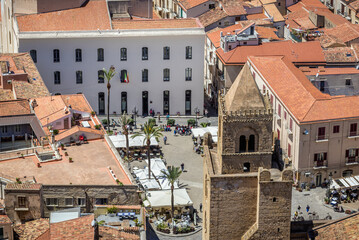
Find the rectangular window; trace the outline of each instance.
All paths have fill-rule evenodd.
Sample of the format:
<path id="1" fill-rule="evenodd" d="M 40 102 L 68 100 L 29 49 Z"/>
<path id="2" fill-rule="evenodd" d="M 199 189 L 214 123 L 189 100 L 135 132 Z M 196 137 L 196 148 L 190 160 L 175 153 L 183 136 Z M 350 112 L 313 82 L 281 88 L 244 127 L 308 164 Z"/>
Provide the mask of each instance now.
<path id="1" fill-rule="evenodd" d="M 186 46 L 186 59 L 192 59 L 192 47 L 190 46 Z"/>
<path id="2" fill-rule="evenodd" d="M 76 48 L 75 53 L 76 62 L 82 62 L 82 50 L 81 49 L 77 49 Z"/>
<path id="3" fill-rule="evenodd" d="M 32 58 L 35 64 L 36 62 L 37 64 L 37 51 L 35 50 L 30 50 L 30 55 Z"/>
<path id="4" fill-rule="evenodd" d="M 123 83 L 128 81 L 128 75 L 127 70 L 121 70 L 120 82 L 122 82 Z"/>
<path id="5" fill-rule="evenodd" d="M 1 129 L 1 133 L 5 133 L 4 134 L 8 132 L 7 126 L 1 126 L 0 129 Z"/>
<path id="6" fill-rule="evenodd" d="M 21 133 L 21 125 L 15 125 L 14 128 L 15 132 L 19 133 L 20 131 Z"/>
<path id="7" fill-rule="evenodd" d="M 284 118 L 286 121 L 287 117 L 287 113 L 288 112 L 284 111 Z"/>
<path id="8" fill-rule="evenodd" d="M 73 198 L 65 198 L 65 205 L 68 206 L 73 206 Z"/>
<path id="9" fill-rule="evenodd" d="M 352 84 L 351 83 L 351 79 L 346 79 L 345 82 L 346 87 L 347 86 L 351 86 Z"/>
<path id="10" fill-rule="evenodd" d="M 121 57 L 121 61 L 127 61 L 127 48 L 121 48 L 120 53 Z"/>
<path id="11" fill-rule="evenodd" d="M 209 9 L 214 9 L 215 8 L 215 4 L 209 4 Z"/>
<path id="12" fill-rule="evenodd" d="M 0 228 L 0 239 L 4 238 L 4 230 L 3 229 L 5 228 L 1 227 Z"/>
<path id="13" fill-rule="evenodd" d="M 335 125 L 334 127 L 333 125 L 333 133 L 339 133 L 340 130 L 340 126 L 339 125 Z"/>
<path id="14" fill-rule="evenodd" d="M 291 157 L 291 144 L 288 143 L 288 157 Z"/>
<path id="15" fill-rule="evenodd" d="M 78 206 L 85 206 L 86 204 L 86 199 L 84 198 L 78 198 Z"/>
<path id="16" fill-rule="evenodd" d="M 60 72 L 59 71 L 55 71 L 54 74 L 54 84 L 56 85 L 61 84 Z"/>
<path id="17" fill-rule="evenodd" d="M 170 81 L 170 69 L 167 68 L 163 70 L 163 81 Z"/>
<path id="18" fill-rule="evenodd" d="M 191 81 L 192 79 L 192 68 L 186 68 L 185 73 L 185 80 L 187 81 Z"/>
<path id="19" fill-rule="evenodd" d="M 356 136 L 357 134 L 357 123 L 354 123 L 350 124 L 350 136 Z"/>
<path id="20" fill-rule="evenodd" d="M 104 83 L 104 71 L 102 70 L 98 70 L 98 83 Z"/>
<path id="21" fill-rule="evenodd" d="M 347 162 L 348 163 L 352 163 L 356 162 L 356 160 L 359 154 L 359 149 L 347 149 L 346 151 L 346 155 L 345 155 Z"/>
<path id="22" fill-rule="evenodd" d="M 323 153 L 318 153 L 314 154 L 314 156 L 315 166 L 318 167 L 326 166 L 325 160 L 326 162 L 327 158 L 327 153 L 325 152 L 321 152 Z"/>
<path id="23" fill-rule="evenodd" d="M 58 206 L 58 199 L 56 198 L 46 198 L 46 205 L 49 206 Z"/>
<path id="24" fill-rule="evenodd" d="M 104 49 L 102 48 L 98 48 L 97 51 L 97 61 L 104 61 Z"/>
<path id="25" fill-rule="evenodd" d="M 76 84 L 82 84 L 83 82 L 82 71 L 76 71 Z"/>
<path id="26" fill-rule="evenodd" d="M 27 203 L 26 198 L 26 197 L 19 196 L 18 199 L 18 207 L 21 208 L 26 208 L 27 206 L 26 201 Z"/>
<path id="27" fill-rule="evenodd" d="M 318 130 L 318 134 L 317 138 L 318 140 L 322 140 L 325 139 L 325 127 L 319 127 Z"/>
<path id="28" fill-rule="evenodd" d="M 142 50 L 142 60 L 148 60 L 148 48 L 147 47 L 143 47 Z"/>
<path id="29" fill-rule="evenodd" d="M 148 69 L 143 69 L 142 72 L 142 82 L 148 82 Z"/>
<path id="30" fill-rule="evenodd" d="M 281 108 L 281 106 L 278 102 L 278 107 L 277 112 L 278 110 L 277 114 L 279 115 L 280 118 L 281 116 L 281 111 L 282 113 Z"/>
<path id="31" fill-rule="evenodd" d="M 290 125 L 289 128 L 291 132 L 293 129 L 293 122 L 291 118 L 290 120 Z"/>
<path id="32" fill-rule="evenodd" d="M 266 87 L 263 83 L 263 94 L 267 93 L 266 92 Z"/>
<path id="33" fill-rule="evenodd" d="M 54 49 L 53 52 L 53 62 L 60 62 L 60 53 L 59 49 Z"/>
<path id="34" fill-rule="evenodd" d="M 108 203 L 108 199 L 106 198 L 96 198 L 95 200 L 95 204 L 98 205 L 107 205 Z"/>
<path id="35" fill-rule="evenodd" d="M 273 106 L 273 95 L 270 96 L 270 101 Z"/>
<path id="36" fill-rule="evenodd" d="M 164 47 L 163 50 L 163 59 L 165 60 L 169 60 L 170 58 L 170 47 Z"/>

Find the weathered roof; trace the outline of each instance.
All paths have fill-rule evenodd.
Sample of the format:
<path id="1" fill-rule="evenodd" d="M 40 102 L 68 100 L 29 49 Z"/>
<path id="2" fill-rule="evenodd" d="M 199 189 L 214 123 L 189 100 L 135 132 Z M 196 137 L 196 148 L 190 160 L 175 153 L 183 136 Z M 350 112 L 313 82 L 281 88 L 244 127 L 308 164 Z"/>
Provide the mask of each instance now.
<path id="1" fill-rule="evenodd" d="M 257 86 L 249 68 L 247 64 L 246 64 L 241 71 L 225 96 L 225 105 L 226 111 L 233 112 L 237 111 L 254 110 L 267 110 L 267 107 L 265 103 L 264 99 Z"/>
<path id="2" fill-rule="evenodd" d="M 101 237 L 100 239 L 105 240 L 121 239 L 132 240 L 139 240 L 140 238 L 140 236 L 139 236 L 134 233 L 121 231 L 118 229 L 111 227 L 103 226 L 99 226 L 99 233 Z"/>
<path id="3" fill-rule="evenodd" d="M 318 41 L 305 42 L 299 43 L 294 43 L 291 41 L 279 41 L 275 42 L 264 43 L 260 45 L 256 46 L 239 46 L 230 51 L 226 52 L 226 53 L 220 48 L 217 49 L 217 54 L 224 64 L 243 65 L 247 60 L 248 56 L 263 56 L 278 55 L 282 55 L 286 56 L 289 60 L 295 63 L 301 63 L 305 64 L 316 63 L 325 63 L 324 55 L 321 47 Z"/>
<path id="4" fill-rule="evenodd" d="M 0 101 L 0 117 L 16 116 L 23 115 L 28 115 L 32 114 L 28 100 L 14 100 L 10 101 Z"/>
<path id="5" fill-rule="evenodd" d="M 325 29 L 324 31 L 324 35 L 320 37 L 319 37 L 322 47 L 326 48 L 329 47 L 338 45 L 343 45 L 348 43 L 359 38 L 359 26 L 356 24 L 352 24 L 348 22 L 343 24 L 342 24 L 330 29 Z"/>
<path id="6" fill-rule="evenodd" d="M 272 3 L 270 4 L 263 5 L 264 10 L 268 13 L 267 14 L 271 16 L 272 18 L 273 16 L 273 22 L 279 22 L 284 21 L 284 19 L 282 15 L 279 11 L 276 5 Z"/>
<path id="7" fill-rule="evenodd" d="M 183 5 L 184 9 L 188 10 L 199 5 L 209 1 L 211 0 L 178 0 L 178 2 L 182 7 Z"/>
<path id="8" fill-rule="evenodd" d="M 89 215 L 70 220 L 51 224 L 50 227 L 51 240 L 76 239 L 94 239 L 94 229 L 91 224 L 94 219 L 94 215 L 92 214 L 90 215 Z"/>
<path id="9" fill-rule="evenodd" d="M 5 189 L 8 190 L 40 190 L 42 186 L 42 184 L 36 183 L 24 183 L 18 184 L 20 183 L 8 183 Z"/>
<path id="10" fill-rule="evenodd" d="M 78 126 L 75 126 L 71 128 L 61 132 L 59 134 L 55 135 L 55 141 L 59 141 L 76 133 L 80 132 L 96 134 L 100 135 L 99 138 L 103 135 L 103 132 L 101 130 L 97 130 L 95 129 L 82 127 Z"/>
<path id="11" fill-rule="evenodd" d="M 17 17 L 17 20 L 20 32 L 33 32 L 56 31 L 73 31 L 96 30 L 104 30 L 111 29 L 110 17 L 108 13 L 107 4 L 105 0 L 99 0 L 95 1 L 89 1 L 84 7 L 70 9 L 37 14 L 32 14 L 20 16 Z"/>
<path id="12" fill-rule="evenodd" d="M 189 28 L 201 28 L 203 27 L 199 21 L 195 18 L 185 18 L 183 19 L 159 19 L 137 20 L 114 20 L 112 21 L 112 25 L 113 29 L 172 29 L 176 28 L 180 29 Z"/>
<path id="13" fill-rule="evenodd" d="M 18 225 L 14 227 L 14 231 L 19 235 L 19 238 L 23 240 L 28 239 L 38 239 L 38 237 L 42 235 L 48 231 L 49 229 L 49 220 L 44 218 L 40 218 L 35 220 L 24 223 L 25 224 Z"/>
<path id="14" fill-rule="evenodd" d="M 326 75 L 334 75 L 353 74 L 359 74 L 359 70 L 354 67 L 330 68 L 323 68 L 325 67 L 319 68 L 315 68 L 303 67 L 298 68 L 306 75 L 310 76 L 315 75 L 321 76 Z"/>
<path id="15" fill-rule="evenodd" d="M 307 78 L 302 71 L 294 66 L 287 57 L 279 56 L 269 56 L 265 57 L 249 57 L 249 60 L 255 69 L 260 73 L 264 80 L 296 119 L 300 122 L 304 123 L 309 122 L 324 121 L 340 119 L 355 118 L 359 118 L 359 96 L 330 96 L 319 91 Z"/>
<path id="16" fill-rule="evenodd" d="M 222 19 L 227 17 L 228 15 L 226 12 L 218 7 L 216 7 L 216 8 L 206 12 L 198 17 L 199 20 L 204 27 L 206 27 Z"/>
<path id="17" fill-rule="evenodd" d="M 11 225 L 12 222 L 10 218 L 6 215 L 0 215 L 0 224 L 9 224 L 10 223 Z"/>
<path id="18" fill-rule="evenodd" d="M 349 47 L 337 47 L 333 48 L 323 49 L 323 52 L 327 63 L 354 63 L 358 61 L 356 55 L 355 50 Z"/>

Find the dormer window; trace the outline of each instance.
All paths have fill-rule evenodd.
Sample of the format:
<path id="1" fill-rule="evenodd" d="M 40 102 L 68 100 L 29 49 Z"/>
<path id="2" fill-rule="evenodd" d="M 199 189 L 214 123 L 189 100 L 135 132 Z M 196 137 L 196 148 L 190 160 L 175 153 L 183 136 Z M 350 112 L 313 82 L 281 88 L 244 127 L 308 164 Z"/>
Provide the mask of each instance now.
<path id="1" fill-rule="evenodd" d="M 254 35 L 254 26 L 251 26 L 250 29 L 250 35 Z"/>

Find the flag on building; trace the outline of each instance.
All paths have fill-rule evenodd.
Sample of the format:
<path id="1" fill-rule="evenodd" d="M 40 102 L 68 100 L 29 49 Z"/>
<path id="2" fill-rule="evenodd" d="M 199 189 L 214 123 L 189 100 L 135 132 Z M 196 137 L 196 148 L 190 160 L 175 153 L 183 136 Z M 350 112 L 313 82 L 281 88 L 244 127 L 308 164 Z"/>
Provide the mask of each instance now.
<path id="1" fill-rule="evenodd" d="M 128 71 L 125 72 L 124 81 L 125 83 L 129 83 L 129 78 L 127 72 Z"/>

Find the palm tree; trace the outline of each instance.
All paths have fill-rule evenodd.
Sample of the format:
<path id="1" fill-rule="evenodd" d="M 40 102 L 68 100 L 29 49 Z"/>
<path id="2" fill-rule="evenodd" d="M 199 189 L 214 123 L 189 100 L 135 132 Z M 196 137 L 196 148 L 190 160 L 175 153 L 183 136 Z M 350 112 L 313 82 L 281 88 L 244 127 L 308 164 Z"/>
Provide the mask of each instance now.
<path id="1" fill-rule="evenodd" d="M 121 125 L 122 125 L 123 134 L 125 135 L 126 139 L 126 155 L 129 159 L 129 143 L 128 134 L 129 134 L 128 130 L 128 126 L 132 121 L 132 119 L 124 112 L 120 118 L 119 120 Z"/>
<path id="2" fill-rule="evenodd" d="M 109 118 L 110 100 L 110 90 L 111 86 L 110 81 L 115 75 L 116 74 L 114 65 L 113 67 L 112 65 L 108 71 L 104 68 L 103 69 L 103 77 L 105 77 L 107 81 L 108 98 L 107 105 L 107 119 L 108 133 L 110 130 L 110 122 Z"/>
<path id="3" fill-rule="evenodd" d="M 174 184 L 177 180 L 181 174 L 182 172 L 179 167 L 169 166 L 168 169 L 168 171 L 163 170 L 161 171 L 166 179 L 170 182 L 171 186 L 171 208 L 172 226 L 172 231 L 174 231 L 174 225 L 175 227 L 174 220 Z"/>
<path id="4" fill-rule="evenodd" d="M 162 135 L 160 128 L 154 126 L 154 123 L 150 123 L 146 122 L 144 125 L 142 132 L 136 133 L 131 137 L 134 138 L 140 136 L 144 136 L 144 143 L 146 140 L 147 150 L 148 167 L 149 173 L 148 171 L 149 177 L 150 180 L 151 176 L 151 171 L 150 152 L 150 145 L 151 141 L 150 141 L 153 137 L 157 139 Z"/>

